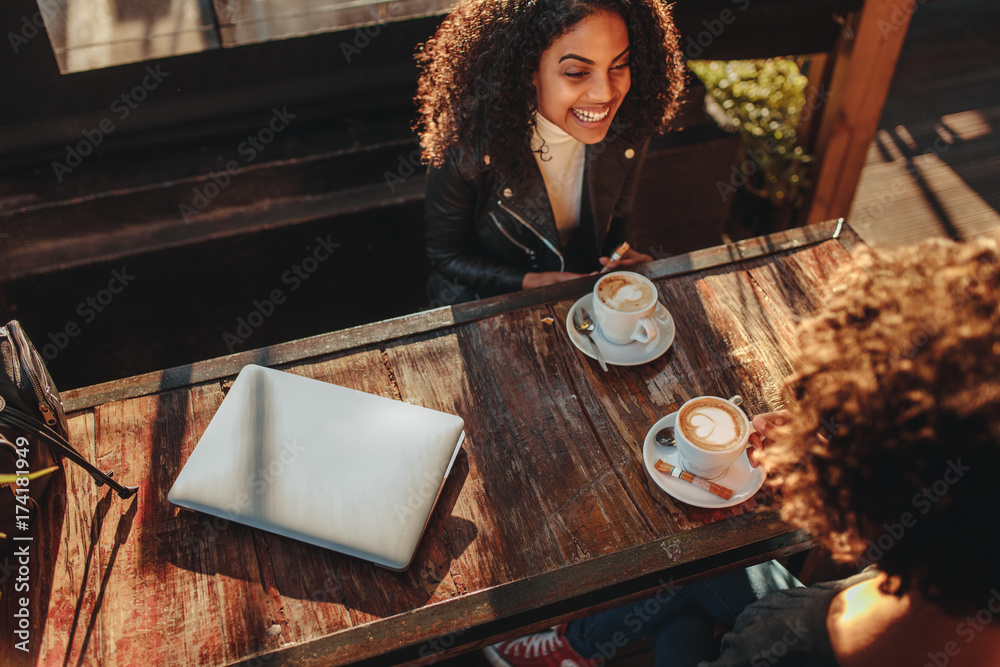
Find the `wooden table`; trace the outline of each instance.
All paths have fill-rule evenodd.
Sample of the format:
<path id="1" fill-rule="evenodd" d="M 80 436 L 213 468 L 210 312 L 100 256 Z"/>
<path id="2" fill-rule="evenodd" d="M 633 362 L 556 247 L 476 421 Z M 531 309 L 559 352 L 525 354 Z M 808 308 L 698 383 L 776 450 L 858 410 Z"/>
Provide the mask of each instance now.
<path id="1" fill-rule="evenodd" d="M 313 664 L 433 662 L 447 652 L 470 650 L 507 636 L 665 589 L 674 584 L 810 547 L 811 537 L 778 521 L 767 490 L 737 507 L 711 511 L 659 499 L 650 491 L 639 451 L 651 424 L 694 395 L 743 395 L 750 415 L 788 404 L 781 382 L 790 369 L 795 321 L 818 310 L 824 285 L 858 239 L 846 226 L 834 240 L 835 222 L 666 259 L 647 266 L 676 322 L 677 338 L 665 356 L 643 366 L 613 368 L 606 374 L 572 345 L 565 331 L 565 315 L 576 298 L 590 290 L 592 279 L 414 315 L 66 393 L 72 443 L 124 483 L 141 485 L 138 497 L 125 501 L 95 485 L 78 467 L 70 465 L 50 485 L 44 513 L 35 527 L 30 578 L 31 654 L 15 651 L 9 631 L 0 642 L 0 663 L 144 665 Z M 466 419 L 467 439 L 409 571 L 396 574 L 343 555 L 168 505 L 166 493 L 224 397 L 225 388 L 243 366 L 252 362 L 453 413 Z M 4 619 L 13 619 L 16 597 L 8 571 L 0 607 Z"/>

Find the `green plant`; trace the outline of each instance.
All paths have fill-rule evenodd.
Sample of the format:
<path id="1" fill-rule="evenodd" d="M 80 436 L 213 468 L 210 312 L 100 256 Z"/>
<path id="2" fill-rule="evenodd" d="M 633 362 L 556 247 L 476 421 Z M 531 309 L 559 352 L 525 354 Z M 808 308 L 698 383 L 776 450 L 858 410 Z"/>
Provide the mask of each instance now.
<path id="1" fill-rule="evenodd" d="M 811 158 L 799 144 L 797 127 L 806 103 L 807 77 L 801 73 L 795 59 L 775 58 L 764 60 L 711 61 L 689 61 L 688 65 L 705 85 L 713 101 L 725 115 L 729 125 L 738 131 L 742 139 L 742 149 L 734 173 L 733 186 L 743 186 L 752 193 L 770 200 L 777 205 L 797 202 L 808 182 L 808 168 Z"/>

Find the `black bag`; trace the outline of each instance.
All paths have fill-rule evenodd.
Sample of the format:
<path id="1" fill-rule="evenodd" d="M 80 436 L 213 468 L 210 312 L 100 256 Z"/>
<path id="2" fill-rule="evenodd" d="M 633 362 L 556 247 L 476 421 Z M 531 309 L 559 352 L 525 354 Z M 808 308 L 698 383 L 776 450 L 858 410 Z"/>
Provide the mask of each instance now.
<path id="1" fill-rule="evenodd" d="M 68 443 L 68 424 L 59 394 L 40 356 L 16 320 L 0 328 L 0 360 L 4 369 L 0 373 L 0 474 L 5 482 L 13 475 L 15 480 L 0 485 L 0 534 L 0 555 L 5 554 L 12 544 L 12 536 L 26 533 L 38 512 L 38 503 L 50 480 L 49 472 L 59 467 L 59 456 L 65 456 L 86 469 L 99 485 L 109 484 L 123 499 L 134 495 L 139 487 L 124 487 L 110 478 L 112 474 L 99 471 Z"/>

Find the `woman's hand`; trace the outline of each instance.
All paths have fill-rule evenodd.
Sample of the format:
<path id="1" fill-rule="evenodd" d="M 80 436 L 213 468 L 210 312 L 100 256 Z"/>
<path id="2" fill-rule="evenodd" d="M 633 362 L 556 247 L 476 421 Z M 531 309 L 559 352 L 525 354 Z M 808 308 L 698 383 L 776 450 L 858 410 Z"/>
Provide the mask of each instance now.
<path id="1" fill-rule="evenodd" d="M 522 289 L 529 289 L 577 279 L 585 276 L 585 274 L 566 272 L 554 272 L 530 272 L 525 274 L 522 280 Z"/>
<path id="2" fill-rule="evenodd" d="M 617 269 L 624 268 L 652 261 L 653 257 L 630 248 L 619 260 L 612 262 L 609 257 L 603 256 L 599 258 L 599 262 L 609 271 Z"/>
<path id="3" fill-rule="evenodd" d="M 751 463 L 752 467 L 756 468 L 759 464 L 758 455 L 767 446 L 768 442 L 773 440 L 776 434 L 777 428 L 787 423 L 791 414 L 786 410 L 776 411 L 776 412 L 763 413 L 754 417 L 752 424 L 756 432 L 752 433 L 749 439 L 752 447 L 748 452 L 748 457 Z"/>

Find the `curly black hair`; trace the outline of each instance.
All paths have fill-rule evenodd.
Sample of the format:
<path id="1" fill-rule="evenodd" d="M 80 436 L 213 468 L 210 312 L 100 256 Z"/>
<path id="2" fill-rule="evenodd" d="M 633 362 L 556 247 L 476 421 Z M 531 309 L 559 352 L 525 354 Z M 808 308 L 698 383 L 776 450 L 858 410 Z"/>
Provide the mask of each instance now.
<path id="1" fill-rule="evenodd" d="M 822 313 L 799 326 L 800 360 L 788 384 L 799 403 L 783 433 L 765 452 L 765 461 L 783 495 L 782 512 L 786 519 L 810 530 L 840 560 L 852 560 L 859 565 L 873 564 L 890 576 L 882 590 L 902 595 L 914 585 L 925 598 L 955 616 L 979 610 L 1000 578 L 1000 544 L 995 531 L 996 481 L 1000 476 L 1000 245 L 995 238 L 961 243 L 933 241 L 885 254 L 863 250 L 854 266 L 837 276 L 838 288 Z"/>
<path id="2" fill-rule="evenodd" d="M 450 146 L 474 149 L 479 156 L 489 155 L 491 164 L 502 175 L 518 173 L 529 155 L 537 104 L 532 79 L 545 49 L 585 18 L 603 10 L 620 15 L 627 26 L 630 43 L 631 88 L 617 114 L 613 128 L 639 136 L 666 128 L 677 110 L 685 83 L 683 58 L 669 6 L 659 0 L 463 0 L 444 20 L 433 37 L 417 49 L 416 59 L 421 70 L 415 99 L 419 112 L 414 128 L 419 133 L 424 162 L 440 167 Z"/>

